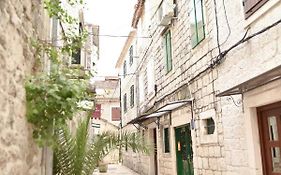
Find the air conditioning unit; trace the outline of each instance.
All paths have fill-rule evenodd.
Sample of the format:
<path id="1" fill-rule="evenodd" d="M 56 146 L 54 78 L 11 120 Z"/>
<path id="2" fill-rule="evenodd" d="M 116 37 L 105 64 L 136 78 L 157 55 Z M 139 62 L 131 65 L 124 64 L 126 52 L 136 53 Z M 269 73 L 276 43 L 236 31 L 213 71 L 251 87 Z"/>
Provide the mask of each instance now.
<path id="1" fill-rule="evenodd" d="M 158 10 L 159 23 L 157 24 L 160 26 L 167 26 L 169 25 L 171 21 L 174 16 L 174 12 L 175 4 L 173 4 L 173 0 L 163 0 L 163 1 Z"/>

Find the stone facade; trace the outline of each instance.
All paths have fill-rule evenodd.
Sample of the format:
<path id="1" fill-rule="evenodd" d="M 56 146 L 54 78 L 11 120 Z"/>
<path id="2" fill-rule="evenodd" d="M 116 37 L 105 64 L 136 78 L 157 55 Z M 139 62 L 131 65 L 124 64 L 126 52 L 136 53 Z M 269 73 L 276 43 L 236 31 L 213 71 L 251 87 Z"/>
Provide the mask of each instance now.
<path id="1" fill-rule="evenodd" d="M 0 63 L 1 67 L 0 74 L 0 102 L 1 110 L 0 114 L 1 118 L 0 125 L 0 174 L 5 175 L 19 175 L 26 174 L 31 175 L 46 174 L 45 163 L 45 154 L 47 150 L 42 151 L 34 142 L 32 138 L 32 128 L 27 122 L 26 117 L 24 81 L 26 77 L 30 74 L 32 70 L 36 69 L 33 65 L 35 60 L 32 51 L 30 40 L 31 39 L 37 36 L 43 40 L 49 38 L 49 20 L 43 10 L 43 6 L 41 1 L 34 1 L 24 0 L 20 1 L 12 0 L 9 1 L 5 0 L 0 2 L 0 14 L 1 18 L 0 37 Z"/>
<path id="2" fill-rule="evenodd" d="M 160 128 L 152 119 L 142 122 L 148 129 L 143 128 L 144 132 L 148 139 L 152 141 L 151 133 L 153 129 L 157 128 L 157 164 L 158 174 L 169 175 L 177 174 L 174 129 L 185 124 L 193 124 L 192 115 L 195 121 L 195 127 L 191 132 L 193 155 L 194 175 L 200 175 L 217 174 L 215 175 L 262 174 L 262 168 L 259 137 L 255 111 L 257 107 L 279 101 L 281 100 L 274 95 L 280 88 L 278 81 L 245 93 L 226 97 L 218 97 L 219 93 L 224 91 L 259 75 L 281 64 L 280 58 L 281 54 L 280 44 L 281 28 L 279 24 L 264 32 L 253 37 L 247 41 L 240 44 L 232 49 L 220 59 L 219 54 L 229 49 L 246 35 L 250 36 L 281 19 L 281 2 L 276 0 L 270 0 L 246 20 L 244 16 L 242 1 L 218 1 L 216 5 L 217 13 L 215 11 L 214 1 L 208 0 L 203 0 L 203 9 L 205 28 L 205 38 L 195 47 L 191 47 L 190 30 L 191 14 L 189 1 L 176 0 L 177 17 L 173 18 L 169 26 L 158 26 L 157 9 L 150 8 L 151 1 L 146 1 L 144 5 L 143 12 L 137 27 L 138 32 L 145 36 L 151 36 L 151 39 L 147 39 L 142 49 L 138 52 L 139 64 L 138 74 L 144 73 L 144 85 L 145 99 L 139 106 L 139 117 L 146 113 L 152 113 L 170 102 L 193 98 L 193 109 L 188 105 L 171 111 L 171 124 L 166 124 L 164 115 L 160 117 Z M 132 155 L 128 158 L 124 157 L 124 164 L 143 174 L 155 174 L 153 156 Z M 172 51 L 172 70 L 167 74 L 165 64 L 165 54 L 163 46 L 163 36 L 168 29 L 171 33 Z M 146 65 L 152 58 L 154 62 L 156 92 L 152 97 L 148 92 L 147 69 Z M 163 128 L 167 125 L 170 129 L 170 154 L 163 153 Z M 212 118 L 215 124 L 215 130 L 213 134 L 206 134 L 206 120 Z M 217 37 L 221 48 L 217 47 Z M 162 1 L 156 2 L 160 3 L 151 7 L 159 6 Z M 216 19 L 220 24 L 216 28 Z M 138 161 L 136 165 L 132 161 Z M 141 4 L 141 0 L 137 1 Z"/>

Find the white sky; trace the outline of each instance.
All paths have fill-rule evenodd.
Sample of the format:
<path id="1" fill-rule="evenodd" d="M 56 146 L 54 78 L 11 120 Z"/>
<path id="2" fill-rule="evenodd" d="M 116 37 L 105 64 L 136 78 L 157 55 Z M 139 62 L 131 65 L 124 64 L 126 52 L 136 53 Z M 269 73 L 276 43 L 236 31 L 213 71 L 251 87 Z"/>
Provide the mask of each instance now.
<path id="1" fill-rule="evenodd" d="M 134 10 L 134 5 L 136 4 L 136 0 L 85 0 L 86 5 L 84 17 L 86 22 L 100 26 L 100 35 L 108 35 L 127 36 L 131 28 L 131 22 Z M 110 37 L 100 36 L 100 60 L 97 64 L 97 70 L 99 76 L 110 75 L 117 75 L 117 71 L 115 69 L 115 64 L 120 54 L 124 44 L 127 38 L 117 37 Z"/>

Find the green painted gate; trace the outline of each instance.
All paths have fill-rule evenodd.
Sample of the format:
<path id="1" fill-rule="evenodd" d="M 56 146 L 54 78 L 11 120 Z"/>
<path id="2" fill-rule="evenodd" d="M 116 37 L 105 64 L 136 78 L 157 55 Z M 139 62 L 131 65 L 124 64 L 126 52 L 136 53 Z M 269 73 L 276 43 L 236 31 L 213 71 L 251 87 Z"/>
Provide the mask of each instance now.
<path id="1" fill-rule="evenodd" d="M 177 167 L 177 175 L 194 175 L 193 163 L 193 159 L 192 142 L 191 137 L 190 124 L 175 128 L 176 149 Z"/>

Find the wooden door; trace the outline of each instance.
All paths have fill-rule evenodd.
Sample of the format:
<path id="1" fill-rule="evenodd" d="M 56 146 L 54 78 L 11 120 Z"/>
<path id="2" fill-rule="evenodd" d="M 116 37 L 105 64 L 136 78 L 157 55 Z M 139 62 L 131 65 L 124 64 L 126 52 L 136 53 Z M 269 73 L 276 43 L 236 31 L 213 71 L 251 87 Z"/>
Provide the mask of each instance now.
<path id="1" fill-rule="evenodd" d="M 193 165 L 193 157 L 192 144 L 190 126 L 188 125 L 186 125 L 181 127 L 175 128 L 175 134 L 176 148 L 177 168 L 177 175 L 192 175 L 194 174 Z"/>
<path id="2" fill-rule="evenodd" d="M 154 174 L 157 175 L 158 175 L 158 160 L 157 156 L 158 158 L 157 153 L 157 130 L 155 127 L 153 130 L 153 135 L 154 149 Z"/>
<path id="3" fill-rule="evenodd" d="M 258 120 L 260 135 L 261 145 L 261 149 L 263 165 L 263 174 L 266 175 L 281 175 L 281 103 L 276 103 L 274 104 L 269 105 L 259 108 L 258 109 Z"/>

